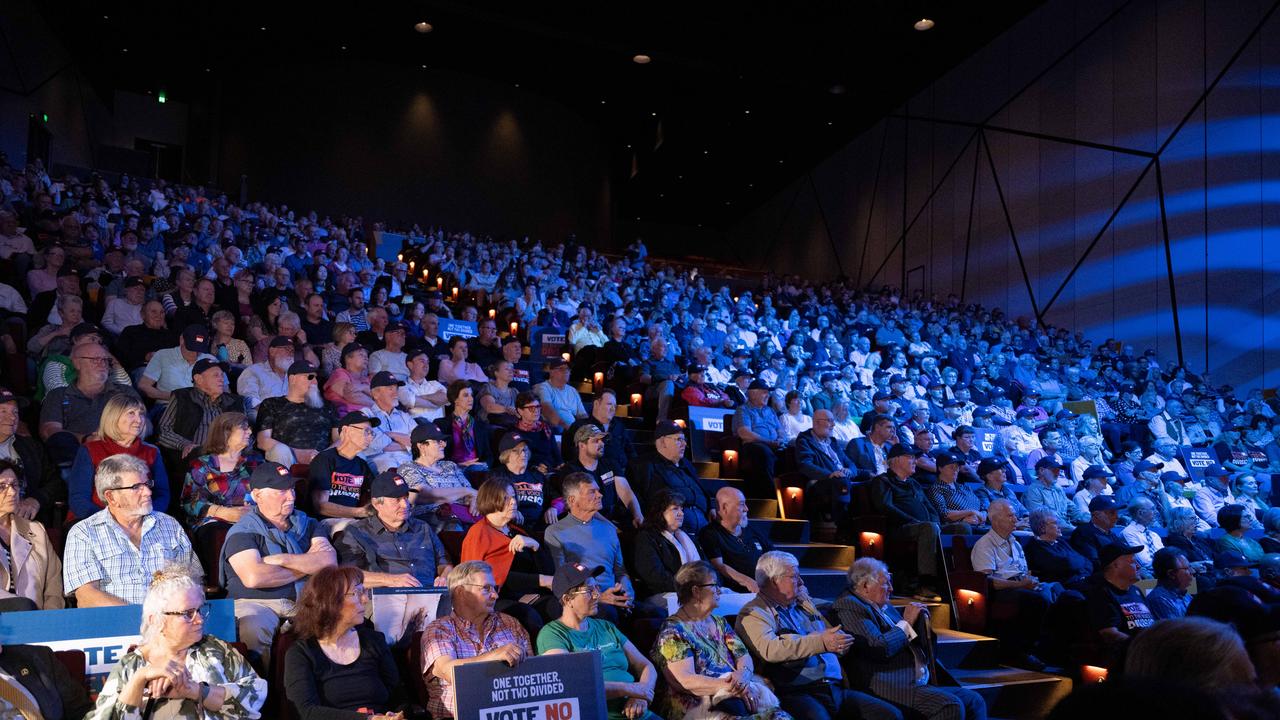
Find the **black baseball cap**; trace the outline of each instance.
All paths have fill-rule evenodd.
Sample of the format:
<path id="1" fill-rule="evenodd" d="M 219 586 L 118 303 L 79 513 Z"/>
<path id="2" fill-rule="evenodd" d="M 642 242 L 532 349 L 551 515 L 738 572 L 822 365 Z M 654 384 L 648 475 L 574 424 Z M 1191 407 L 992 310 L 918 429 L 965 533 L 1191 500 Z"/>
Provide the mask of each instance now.
<path id="1" fill-rule="evenodd" d="M 221 370 L 225 373 L 227 370 L 227 365 L 211 358 L 201 358 L 193 365 L 191 373 L 193 378 L 212 368 L 217 368 Z"/>
<path id="2" fill-rule="evenodd" d="M 562 368 L 568 367 L 570 363 L 562 357 L 557 356 L 557 357 L 551 359 L 548 363 L 548 372 Z"/>
<path id="3" fill-rule="evenodd" d="M 1088 506 L 1089 512 L 1115 511 L 1119 511 L 1119 502 L 1111 495 L 1099 495 L 1091 500 Z"/>
<path id="4" fill-rule="evenodd" d="M 1203 476 L 1208 477 L 1227 477 L 1230 473 L 1218 463 L 1212 463 L 1204 468 L 1202 472 Z"/>
<path id="5" fill-rule="evenodd" d="M 377 475 L 373 480 L 370 486 L 370 498 L 393 498 L 408 497 L 410 489 L 408 484 L 397 469 L 391 468 Z"/>
<path id="6" fill-rule="evenodd" d="M 74 276 L 79 277 L 80 273 L 72 264 L 67 264 L 58 270 L 57 276 L 58 278 Z"/>
<path id="7" fill-rule="evenodd" d="M 313 374 L 318 372 L 318 369 L 308 361 L 303 360 L 293 362 L 289 367 L 286 375 L 309 374 Z"/>
<path id="8" fill-rule="evenodd" d="M 683 434 L 683 429 L 675 423 L 669 420 L 657 422 L 654 432 L 654 437 L 655 441 L 664 437 L 677 434 Z"/>
<path id="9" fill-rule="evenodd" d="M 901 443 L 897 443 L 891 448 L 887 454 L 887 459 L 893 459 L 897 457 L 907 456 L 917 457 L 925 453 L 918 448 Z"/>
<path id="10" fill-rule="evenodd" d="M 978 476 L 985 479 L 986 475 L 997 470 L 1003 469 L 1005 462 L 994 458 L 986 458 L 981 461 L 977 469 Z"/>
<path id="11" fill-rule="evenodd" d="M 340 358 L 340 362 L 345 360 L 348 355 L 361 351 L 366 351 L 366 348 L 362 345 L 356 342 L 351 342 L 343 347 Z"/>
<path id="12" fill-rule="evenodd" d="M 1037 412 L 1029 408 L 1023 408 L 1017 412 L 1016 417 L 1020 419 L 1023 418 L 1033 418 L 1037 416 Z"/>
<path id="13" fill-rule="evenodd" d="M 384 330 L 384 335 L 389 333 L 398 332 L 406 332 L 406 328 L 404 324 L 398 321 L 393 321 L 388 324 Z"/>
<path id="14" fill-rule="evenodd" d="M 1114 560 L 1123 556 L 1133 555 L 1141 552 L 1145 549 L 1144 546 L 1131 546 L 1118 543 L 1114 543 L 1103 547 L 1099 549 L 1098 554 L 1099 567 L 1104 568 L 1111 564 Z"/>
<path id="15" fill-rule="evenodd" d="M 771 389 L 767 383 L 760 379 L 754 379 L 748 387 L 748 390 L 764 390 L 769 391 Z"/>
<path id="16" fill-rule="evenodd" d="M 0 404 L 3 404 L 13 402 L 17 404 L 19 408 L 24 408 L 28 406 L 29 402 L 27 398 L 16 395 L 7 388 L 0 388 Z"/>
<path id="17" fill-rule="evenodd" d="M 276 336 L 269 342 L 269 348 L 293 348 L 294 346 L 293 342 L 290 338 L 283 336 Z"/>
<path id="18" fill-rule="evenodd" d="M 123 285 L 125 289 L 136 287 L 141 287 L 145 284 L 142 278 L 134 276 L 130 276 L 124 280 Z"/>
<path id="19" fill-rule="evenodd" d="M 378 427 L 380 424 L 380 419 L 375 417 L 371 417 L 357 411 L 350 411 L 337 421 L 338 428 L 354 425 L 367 423 L 372 427 Z"/>
<path id="20" fill-rule="evenodd" d="M 430 440 L 443 441 L 447 439 L 434 423 L 428 422 L 418 422 L 410 435 L 411 441 L 415 445 Z"/>
<path id="21" fill-rule="evenodd" d="M 399 380 L 390 371 L 384 370 L 374 374 L 370 381 L 370 389 L 375 388 L 389 386 L 403 386 L 405 383 Z"/>
<path id="22" fill-rule="evenodd" d="M 1083 471 L 1082 475 L 1083 479 L 1089 480 L 1088 479 L 1112 477 L 1113 473 L 1104 465 L 1090 465 Z"/>
<path id="23" fill-rule="evenodd" d="M 295 486 L 295 480 L 287 467 L 278 463 L 267 461 L 257 466 L 251 474 L 249 484 L 251 490 L 264 489 L 286 490 Z"/>
<path id="24" fill-rule="evenodd" d="M 890 400 L 893 396 L 891 394 L 884 392 L 877 392 L 873 397 L 873 402 L 884 401 Z"/>
<path id="25" fill-rule="evenodd" d="M 1035 469 L 1038 471 L 1042 469 L 1053 469 L 1059 471 L 1066 467 L 1058 462 L 1051 456 L 1044 456 L 1035 465 Z"/>
<path id="26" fill-rule="evenodd" d="M 947 465 L 954 464 L 963 464 L 964 460 L 956 454 L 948 450 L 938 450 L 931 453 L 936 465 L 939 469 Z"/>
<path id="27" fill-rule="evenodd" d="M 512 431 L 503 435 L 498 446 L 498 453 L 500 454 L 514 448 L 523 443 L 527 443 L 526 438 L 520 433 L 516 431 Z"/>
<path id="28" fill-rule="evenodd" d="M 182 339 L 185 346 L 189 351 L 206 353 L 209 352 L 211 341 L 211 336 L 207 328 L 201 324 L 195 324 L 185 328 L 182 335 Z"/>
<path id="29" fill-rule="evenodd" d="M 96 334 L 101 335 L 101 330 L 94 324 L 90 322 L 80 322 L 70 331 L 70 338 L 73 342 L 86 335 Z"/>
<path id="30" fill-rule="evenodd" d="M 1164 467 L 1164 463 L 1153 462 L 1146 460 L 1142 460 L 1135 464 L 1134 469 L 1134 473 L 1144 472 L 1150 470 L 1159 470 Z"/>
<path id="31" fill-rule="evenodd" d="M 604 566 L 589 568 L 579 563 L 566 563 L 558 567 L 553 577 L 552 586 L 553 596 L 559 599 L 572 590 L 584 584 L 588 580 L 598 576 L 604 572 Z"/>

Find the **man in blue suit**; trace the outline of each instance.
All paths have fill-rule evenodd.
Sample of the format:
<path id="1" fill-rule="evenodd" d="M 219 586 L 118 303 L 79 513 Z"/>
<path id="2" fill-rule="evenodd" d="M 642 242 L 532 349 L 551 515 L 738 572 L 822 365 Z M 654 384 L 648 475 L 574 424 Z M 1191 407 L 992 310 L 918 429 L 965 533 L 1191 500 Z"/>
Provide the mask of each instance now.
<path id="1" fill-rule="evenodd" d="M 807 479 L 806 509 L 811 521 L 821 520 L 824 514 L 829 514 L 831 519 L 839 528 L 847 523 L 851 483 L 857 471 L 850 459 L 831 437 L 835 424 L 834 416 L 829 409 L 814 410 L 812 429 L 801 432 L 795 440 L 795 447 L 798 469 Z"/>
<path id="2" fill-rule="evenodd" d="M 845 449 L 845 454 L 856 469 L 855 480 L 864 481 L 887 472 L 887 453 L 895 438 L 894 420 L 888 415 L 881 415 L 873 418 L 865 437 L 850 440 Z"/>

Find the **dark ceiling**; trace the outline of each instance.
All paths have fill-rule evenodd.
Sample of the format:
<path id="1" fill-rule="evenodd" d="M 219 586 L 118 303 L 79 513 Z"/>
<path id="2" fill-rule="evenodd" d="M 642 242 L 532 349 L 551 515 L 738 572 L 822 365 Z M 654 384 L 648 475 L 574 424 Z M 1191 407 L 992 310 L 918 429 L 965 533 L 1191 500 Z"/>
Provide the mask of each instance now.
<path id="1" fill-rule="evenodd" d="M 328 3 L 243 2 L 189 3 L 142 0 L 65 0 L 46 4 L 46 18 L 100 89 L 163 90 L 176 100 L 193 100 L 223 80 L 251 77 L 255 66 L 297 56 L 363 58 L 418 68 L 453 70 L 509 83 L 567 105 L 600 127 L 611 148 L 616 219 L 710 228 L 727 227 L 1040 4 L 1039 0 L 839 0 L 794 0 L 790 2 L 585 2 L 578 0 L 506 2 L 463 0 Z M 912 24 L 923 16 L 937 21 L 933 29 L 919 33 Z M 419 20 L 433 24 L 431 33 L 415 32 Z M 638 52 L 653 58 L 647 66 L 632 62 Z"/>

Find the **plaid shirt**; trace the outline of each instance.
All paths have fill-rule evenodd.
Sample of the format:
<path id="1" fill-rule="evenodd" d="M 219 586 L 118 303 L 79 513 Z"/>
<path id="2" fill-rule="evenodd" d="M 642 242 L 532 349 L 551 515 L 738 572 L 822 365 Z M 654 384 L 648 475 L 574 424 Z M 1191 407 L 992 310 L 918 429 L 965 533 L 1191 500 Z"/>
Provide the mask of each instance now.
<path id="1" fill-rule="evenodd" d="M 176 562 L 188 565 L 197 576 L 203 575 L 186 534 L 176 520 L 166 514 L 153 512 L 143 520 L 140 547 L 134 547 L 124 530 L 115 520 L 108 510 L 104 509 L 74 525 L 68 533 L 63 563 L 64 587 L 69 594 L 87 583 L 101 581 L 100 589 L 132 604 L 142 604 L 154 573 L 169 564 Z"/>
<path id="2" fill-rule="evenodd" d="M 533 654 L 527 632 L 513 617 L 502 613 L 494 612 L 488 615 L 479 628 L 453 613 L 432 622 L 425 628 L 422 639 L 423 674 L 427 674 L 437 660 L 442 658 L 457 659 L 473 658 L 509 643 L 515 643 L 522 647 L 527 654 Z M 456 712 L 456 697 L 453 684 L 431 675 L 428 679 L 429 698 L 427 710 L 436 718 L 454 717 Z"/>

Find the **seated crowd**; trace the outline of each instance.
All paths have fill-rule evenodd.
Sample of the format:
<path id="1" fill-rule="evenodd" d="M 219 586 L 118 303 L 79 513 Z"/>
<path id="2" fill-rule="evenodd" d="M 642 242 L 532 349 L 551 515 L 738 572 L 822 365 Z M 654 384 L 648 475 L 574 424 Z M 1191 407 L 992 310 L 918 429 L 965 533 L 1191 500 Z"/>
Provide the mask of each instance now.
<path id="1" fill-rule="evenodd" d="M 889 605 L 890 569 L 866 557 L 849 568 L 849 588 L 826 617 L 806 594 L 794 559 L 748 523 L 747 497 L 772 497 L 780 470 L 802 474 L 809 520 L 852 544 L 860 491 L 896 542 L 915 542 L 914 562 L 899 568 L 912 595 L 936 602 L 945 583 L 941 536 L 972 535 L 972 568 L 988 576 L 992 605 L 1016 608 L 995 628 L 1015 661 L 1036 668 L 1058 618 L 1080 607 L 1103 648 L 1118 647 L 1147 627 L 1187 613 L 1192 590 L 1237 588 L 1269 602 L 1280 601 L 1279 518 L 1270 468 L 1280 461 L 1280 404 L 1255 390 L 1246 397 L 1110 339 L 1098 345 L 1058 327 L 1029 327 L 1000 312 L 943 300 L 768 276 L 755 288 L 712 288 L 704 275 L 650 262 L 641 241 L 615 259 L 571 242 L 551 246 L 411 228 L 396 263 L 368 257 L 380 225 L 252 202 L 243 207 L 203 188 L 69 175 L 56 184 L 38 164 L 22 170 L 0 165 L 0 578 L 0 611 L 143 604 L 143 643 L 120 662 L 94 712 L 110 718 L 160 699 L 181 700 L 169 713 L 247 716 L 263 703 L 273 644 L 287 628 L 297 637 L 284 659 L 287 696 L 303 717 L 333 707 L 395 717 L 408 703 L 384 639 L 364 625 L 368 588 L 447 586 L 452 609 L 422 632 L 423 672 L 436 718 L 454 713 L 453 667 L 480 658 L 514 662 L 531 653 L 604 648 L 611 715 L 810 717 L 984 717 L 980 697 L 929 684 L 927 610 Z M 720 408 L 740 457 L 745 486 L 708 492 L 689 459 L 684 407 Z M 199 632 L 206 584 L 234 601 L 238 637 L 249 657 Z M 652 451 L 638 452 L 617 405 L 637 394 L 628 407 L 655 420 Z M 569 352 L 545 362 L 529 359 L 534 327 L 564 333 Z M 441 322 L 474 322 L 477 337 L 442 333 Z M 1191 450 L 1217 460 L 1192 475 Z M 745 596 L 728 614 L 720 606 L 722 591 Z M 585 404 L 577 382 L 602 376 Z M 626 638 L 657 633 L 651 650 Z M 1144 598 L 1139 579 L 1158 583 Z"/>

